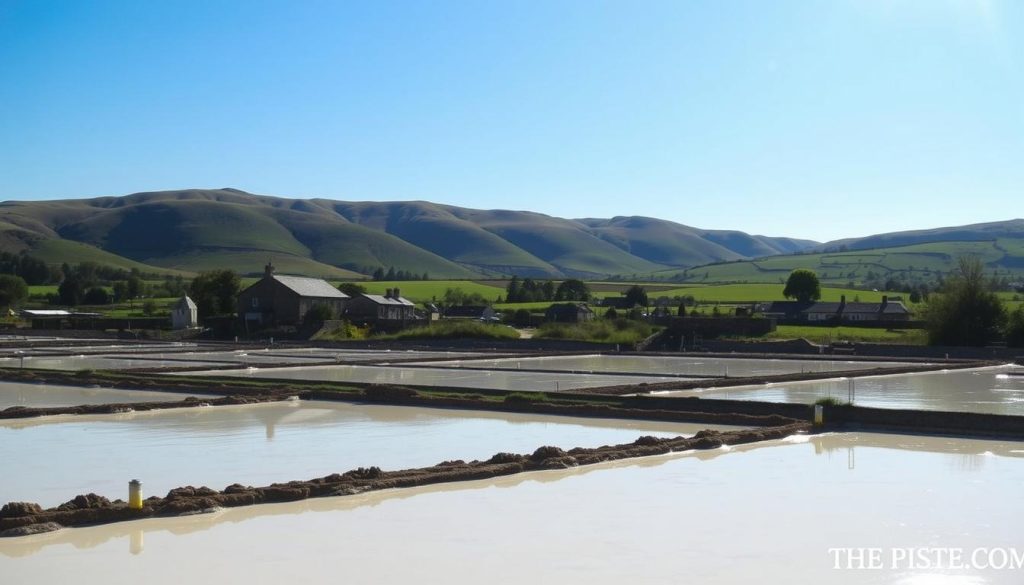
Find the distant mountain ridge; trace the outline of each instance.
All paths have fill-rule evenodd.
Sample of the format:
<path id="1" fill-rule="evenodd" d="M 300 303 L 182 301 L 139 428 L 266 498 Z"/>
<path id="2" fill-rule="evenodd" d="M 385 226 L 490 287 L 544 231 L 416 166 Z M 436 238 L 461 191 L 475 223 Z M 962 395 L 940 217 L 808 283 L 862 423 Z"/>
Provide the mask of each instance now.
<path id="1" fill-rule="evenodd" d="M 348 279 L 383 266 L 438 278 L 470 278 L 514 274 L 537 277 L 641 275 L 669 269 L 807 250 L 819 243 L 805 240 L 750 235 L 736 231 L 704 230 L 654 218 L 564 219 L 526 211 L 472 209 L 420 201 L 394 202 L 352 202 L 323 199 L 286 199 L 225 188 L 135 193 L 124 197 L 0 203 L 0 248 L 12 251 L 29 250 L 51 262 L 75 261 L 77 257 L 117 264 L 150 266 L 189 272 L 227 266 L 245 273 L 257 273 L 269 258 L 284 271 Z"/>

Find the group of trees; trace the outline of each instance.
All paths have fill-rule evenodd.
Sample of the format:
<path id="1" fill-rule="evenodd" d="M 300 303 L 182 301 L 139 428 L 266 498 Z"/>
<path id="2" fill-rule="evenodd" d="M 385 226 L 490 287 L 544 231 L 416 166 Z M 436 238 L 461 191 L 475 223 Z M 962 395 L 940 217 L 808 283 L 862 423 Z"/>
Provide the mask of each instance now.
<path id="1" fill-rule="evenodd" d="M 386 271 L 380 266 L 372 272 L 372 279 L 375 281 L 422 281 L 429 280 L 429 275 L 427 271 L 420 274 L 404 270 L 397 270 L 392 266 Z"/>
<path id="2" fill-rule="evenodd" d="M 23 253 L 17 254 L 4 251 L 0 253 L 0 275 L 8 275 L 20 277 L 29 286 L 49 284 L 53 281 L 54 275 L 48 265 L 42 260 Z"/>
<path id="3" fill-rule="evenodd" d="M 556 286 L 553 281 L 536 281 L 531 278 L 525 278 L 521 282 L 517 276 L 513 276 L 506 287 L 506 302 L 539 302 L 548 301 L 565 302 L 580 301 L 585 302 L 590 300 L 591 293 L 586 283 L 577 279 L 568 279 L 563 281 Z"/>
<path id="4" fill-rule="evenodd" d="M 241 280 L 238 274 L 232 270 L 214 270 L 201 273 L 193 280 L 188 289 L 189 295 L 197 305 L 198 316 L 202 319 L 210 316 L 230 314 L 235 312 L 238 294 L 241 290 Z"/>
<path id="5" fill-rule="evenodd" d="M 1020 307 L 1012 313 L 1008 313 L 1000 298 L 991 289 L 991 281 L 985 277 L 982 261 L 975 257 L 959 258 L 957 271 L 949 277 L 940 293 L 932 296 L 928 303 L 925 315 L 930 343 L 936 345 L 960 345 L 981 346 L 1001 337 L 1010 345 L 1024 345 L 1024 310 Z"/>

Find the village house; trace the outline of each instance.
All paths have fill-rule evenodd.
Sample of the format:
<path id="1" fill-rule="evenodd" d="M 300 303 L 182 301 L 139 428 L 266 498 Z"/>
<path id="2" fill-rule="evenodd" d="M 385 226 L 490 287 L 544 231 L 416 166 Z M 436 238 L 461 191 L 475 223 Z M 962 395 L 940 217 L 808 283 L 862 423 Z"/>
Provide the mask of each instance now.
<path id="1" fill-rule="evenodd" d="M 347 310 L 347 315 L 353 322 L 374 325 L 381 328 L 388 329 L 402 326 L 416 319 L 415 304 L 402 296 L 399 288 L 393 289 L 387 289 L 385 295 L 362 294 L 350 301 Z"/>
<path id="2" fill-rule="evenodd" d="M 586 303 L 562 303 L 551 305 L 545 313 L 545 320 L 549 322 L 568 323 L 576 323 L 589 321 L 594 319 L 594 313 Z"/>
<path id="3" fill-rule="evenodd" d="M 912 313 L 901 300 L 891 299 L 884 295 L 881 303 L 847 302 L 844 294 L 839 302 L 817 302 L 779 301 L 761 304 L 758 308 L 765 317 L 774 318 L 781 322 L 819 323 L 823 324 L 837 322 L 854 322 L 867 324 L 907 322 L 911 320 Z"/>
<path id="4" fill-rule="evenodd" d="M 173 330 L 187 329 L 196 327 L 198 322 L 197 313 L 197 306 L 192 299 L 186 295 L 182 295 L 182 297 L 171 306 L 171 321 Z"/>
<path id="5" fill-rule="evenodd" d="M 491 306 L 477 305 L 466 305 L 462 306 L 456 306 L 448 307 L 443 314 L 446 319 L 468 319 L 484 321 L 495 321 L 500 320 L 500 316 Z"/>
<path id="6" fill-rule="evenodd" d="M 267 263 L 263 278 L 241 292 L 238 297 L 238 314 L 243 320 L 247 328 L 256 328 L 300 324 L 308 311 L 319 304 L 328 307 L 334 315 L 341 315 L 346 308 L 349 297 L 322 279 L 291 276 L 277 275 L 273 266 Z"/>

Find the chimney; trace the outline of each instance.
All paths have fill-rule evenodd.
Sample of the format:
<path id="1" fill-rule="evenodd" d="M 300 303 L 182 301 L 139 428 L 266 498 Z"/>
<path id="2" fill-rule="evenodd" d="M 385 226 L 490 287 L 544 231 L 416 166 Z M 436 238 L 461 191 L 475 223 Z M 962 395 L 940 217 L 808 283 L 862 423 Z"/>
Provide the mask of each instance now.
<path id="1" fill-rule="evenodd" d="M 392 298 L 392 290 L 391 288 L 387 288 L 385 294 L 385 298 L 389 298 L 388 299 Z"/>
<path id="2" fill-rule="evenodd" d="M 843 295 L 841 295 L 840 305 L 843 306 L 845 306 L 846 302 L 846 298 L 845 294 Z"/>
<path id="3" fill-rule="evenodd" d="M 271 262 L 269 260 L 268 262 L 265 266 L 264 277 L 267 278 L 271 277 L 274 274 L 275 270 Z"/>
<path id="4" fill-rule="evenodd" d="M 391 298 L 398 299 L 400 298 L 400 289 L 396 287 L 396 288 L 393 289 L 393 297 Z"/>
<path id="5" fill-rule="evenodd" d="M 883 308 L 888 304 L 888 296 L 884 295 L 882 297 L 882 302 L 881 304 Z"/>

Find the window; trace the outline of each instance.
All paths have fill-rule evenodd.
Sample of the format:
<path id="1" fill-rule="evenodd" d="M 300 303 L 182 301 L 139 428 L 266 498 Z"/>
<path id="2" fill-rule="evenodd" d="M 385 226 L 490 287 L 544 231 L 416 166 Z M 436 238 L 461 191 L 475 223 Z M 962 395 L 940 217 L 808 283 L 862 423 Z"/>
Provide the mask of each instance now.
<path id="1" fill-rule="evenodd" d="M 255 308 L 259 306 L 259 298 L 254 296 L 251 300 L 252 308 L 253 306 Z"/>

